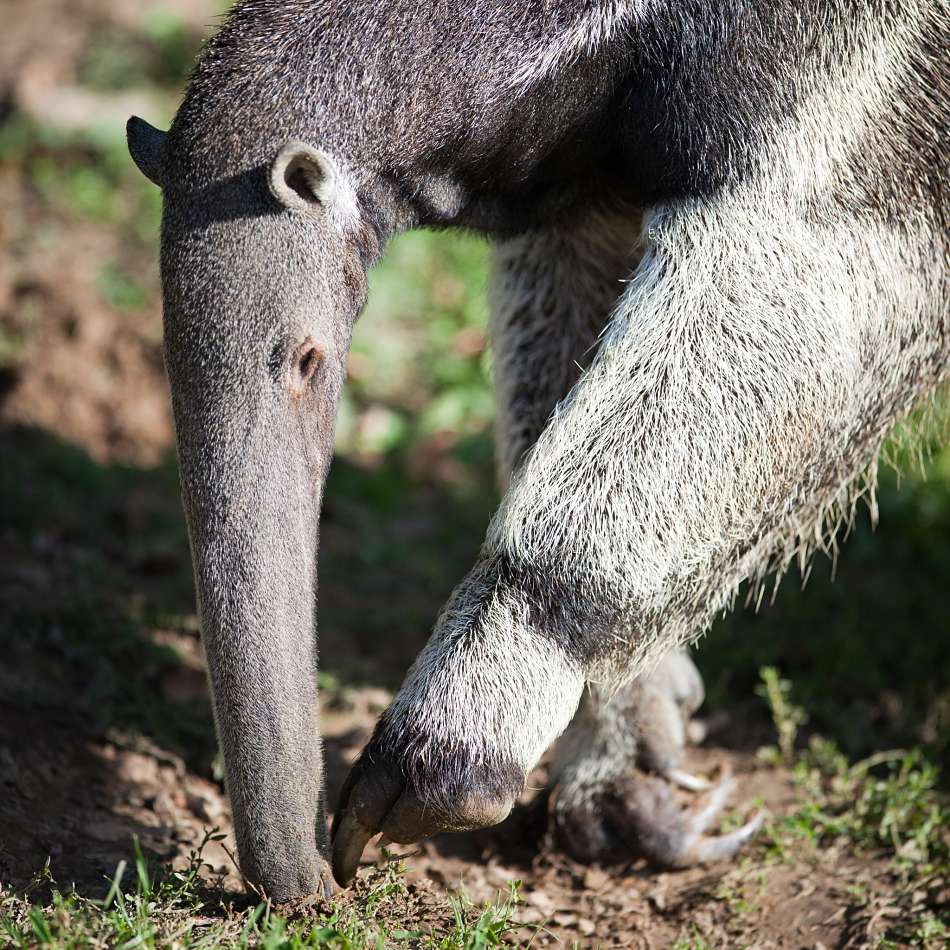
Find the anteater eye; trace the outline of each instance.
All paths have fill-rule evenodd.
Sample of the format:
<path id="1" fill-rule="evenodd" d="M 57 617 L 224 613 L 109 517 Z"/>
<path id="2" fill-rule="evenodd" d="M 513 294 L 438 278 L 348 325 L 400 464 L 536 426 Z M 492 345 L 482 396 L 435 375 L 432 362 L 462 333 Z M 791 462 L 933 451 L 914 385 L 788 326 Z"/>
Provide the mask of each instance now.
<path id="1" fill-rule="evenodd" d="M 293 387 L 302 391 L 309 386 L 324 360 L 324 350 L 312 340 L 308 338 L 297 350 L 295 355 Z"/>

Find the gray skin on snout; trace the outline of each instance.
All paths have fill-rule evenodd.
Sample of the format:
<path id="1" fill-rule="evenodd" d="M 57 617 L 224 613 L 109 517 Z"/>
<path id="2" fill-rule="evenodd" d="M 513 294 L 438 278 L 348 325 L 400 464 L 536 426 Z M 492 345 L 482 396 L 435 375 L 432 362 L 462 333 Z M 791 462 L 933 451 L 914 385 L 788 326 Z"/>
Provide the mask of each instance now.
<path id="1" fill-rule="evenodd" d="M 203 636 L 243 875 L 278 900 L 301 894 L 331 892 L 317 693 L 317 654 L 315 620 L 316 558 L 322 488 L 332 452 L 334 422 L 353 322 L 365 296 L 364 268 L 331 211 L 335 200 L 333 160 L 304 144 L 290 142 L 261 173 L 229 180 L 212 192 L 165 187 L 162 247 L 165 353 L 175 419 L 183 501 L 189 530 Z M 134 118 L 129 125 L 130 148 L 143 172 L 163 185 L 164 135 Z"/>

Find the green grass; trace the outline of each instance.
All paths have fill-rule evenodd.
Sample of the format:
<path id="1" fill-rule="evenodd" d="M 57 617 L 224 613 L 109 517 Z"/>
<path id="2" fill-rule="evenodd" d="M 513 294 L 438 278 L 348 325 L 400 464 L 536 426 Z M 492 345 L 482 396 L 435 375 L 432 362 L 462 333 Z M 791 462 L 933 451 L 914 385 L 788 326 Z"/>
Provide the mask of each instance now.
<path id="1" fill-rule="evenodd" d="M 465 458 L 466 451 L 481 458 L 490 455 L 490 429 L 493 416 L 485 333 L 487 318 L 486 242 L 473 236 L 415 232 L 393 241 L 382 264 L 371 272 L 369 303 L 358 322 L 351 353 L 349 382 L 340 411 L 337 430 L 337 449 L 344 454 L 375 454 L 409 449 L 442 433 Z M 370 425 L 360 425 L 360 417 L 371 406 L 375 409 Z"/>
<path id="2" fill-rule="evenodd" d="M 671 950 L 710 950 L 710 945 L 697 926 L 693 925 L 690 929 L 691 932 L 686 936 L 680 938 L 672 945 Z"/>
<path id="3" fill-rule="evenodd" d="M 104 303 L 115 310 L 141 310 L 149 303 L 150 297 L 149 289 L 126 270 L 116 263 L 108 263 L 101 267 L 98 276 L 98 284 Z"/>
<path id="4" fill-rule="evenodd" d="M 803 805 L 771 829 L 776 848 L 781 851 L 787 835 L 803 838 L 816 847 L 843 842 L 859 849 L 875 849 L 887 851 L 900 878 L 918 886 L 932 878 L 950 874 L 950 801 L 939 788 L 939 769 L 917 749 L 882 750 L 860 761 L 850 762 L 833 740 L 813 734 L 803 748 L 796 749 L 799 727 L 808 720 L 804 710 L 790 702 L 791 683 L 778 677 L 774 668 L 762 669 L 763 694 L 769 705 L 780 744 L 759 749 L 759 758 L 769 764 L 784 764 L 791 767 L 796 783 L 806 798 Z"/>
<path id="5" fill-rule="evenodd" d="M 775 726 L 779 745 L 761 748 L 759 757 L 768 764 L 783 763 L 791 768 L 801 801 L 790 813 L 767 824 L 764 839 L 767 857 L 780 861 L 801 856 L 802 845 L 817 857 L 825 849 L 842 846 L 853 852 L 886 856 L 893 879 L 891 901 L 900 911 L 880 946 L 946 947 L 950 941 L 950 906 L 938 904 L 937 894 L 950 876 L 950 797 L 939 786 L 939 769 L 918 749 L 883 750 L 855 763 L 848 760 L 834 740 L 812 735 L 804 746 L 796 747 L 800 727 L 809 720 L 805 712 L 790 700 L 792 684 L 780 678 L 773 667 L 761 670 L 763 689 Z"/>
<path id="6" fill-rule="evenodd" d="M 356 894 L 328 904 L 276 907 L 268 901 L 229 900 L 211 886 L 215 874 L 201 857 L 205 842 L 224 837 L 210 831 L 201 846 L 193 852 L 185 870 L 152 869 L 135 839 L 133 868 L 120 863 L 104 900 L 91 900 L 57 887 L 46 868 L 37 875 L 29 891 L 45 893 L 40 900 L 31 899 L 30 892 L 22 896 L 0 896 L 0 936 L 8 947 L 19 948 L 153 948 L 175 947 L 180 950 L 220 947 L 307 950 L 314 947 L 342 950 L 407 947 L 437 950 L 477 950 L 514 945 L 512 935 L 521 928 L 514 918 L 519 901 L 519 882 L 511 882 L 507 895 L 499 894 L 495 901 L 478 906 L 461 893 L 437 897 L 441 907 L 426 906 L 428 918 L 442 919 L 446 926 L 433 933 L 406 914 L 406 908 L 414 908 L 420 902 L 403 878 L 404 867 L 392 863 L 359 882 Z"/>
<path id="7" fill-rule="evenodd" d="M 196 40 L 182 20 L 171 12 L 157 10 L 147 17 L 142 32 L 132 32 L 113 26 L 103 26 L 95 34 L 79 64 L 77 80 L 80 85 L 100 91 L 123 91 L 135 86 L 162 87 L 174 90 L 179 86 L 182 76 L 189 72 L 194 61 Z"/>

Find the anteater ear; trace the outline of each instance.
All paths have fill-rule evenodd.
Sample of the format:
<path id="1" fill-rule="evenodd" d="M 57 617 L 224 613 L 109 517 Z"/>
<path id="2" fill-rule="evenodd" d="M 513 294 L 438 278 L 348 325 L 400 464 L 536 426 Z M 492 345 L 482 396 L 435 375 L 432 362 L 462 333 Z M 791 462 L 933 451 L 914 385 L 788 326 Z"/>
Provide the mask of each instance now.
<path id="1" fill-rule="evenodd" d="M 282 148 L 274 160 L 270 170 L 269 181 L 270 189 L 275 198 L 285 207 L 300 209 L 331 205 L 334 200 L 338 175 L 336 166 L 332 158 L 324 152 L 303 142 L 291 141 Z"/>
<path id="2" fill-rule="evenodd" d="M 128 148 L 132 158 L 142 173 L 155 184 L 162 188 L 163 182 L 166 133 L 154 127 L 140 118 L 133 116 L 128 120 L 126 128 Z"/>

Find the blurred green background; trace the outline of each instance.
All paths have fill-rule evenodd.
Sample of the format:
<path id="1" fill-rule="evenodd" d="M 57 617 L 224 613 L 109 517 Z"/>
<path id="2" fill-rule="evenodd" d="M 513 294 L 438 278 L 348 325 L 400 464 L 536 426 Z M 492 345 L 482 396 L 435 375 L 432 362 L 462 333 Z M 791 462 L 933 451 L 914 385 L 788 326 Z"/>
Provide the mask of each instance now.
<path id="1" fill-rule="evenodd" d="M 193 597 L 161 364 L 157 261 L 160 195 L 133 167 L 124 147 L 123 124 L 132 110 L 167 125 L 187 71 L 218 4 L 101 4 L 40 53 L 12 27 L 0 44 L 6 66 L 0 74 L 0 588 L 0 700 L 26 709 L 75 713 L 93 730 L 122 725 L 174 750 L 201 773 L 211 770 L 213 739 L 206 696 L 164 687 L 184 662 L 181 650 L 155 632 L 195 636 Z M 369 684 L 396 688 L 450 589 L 472 562 L 497 496 L 493 478 L 491 365 L 486 343 L 486 245 L 468 235 L 414 233 L 396 240 L 372 276 L 370 304 L 358 324 L 338 427 L 337 452 L 327 490 L 321 565 L 320 626 L 324 686 L 332 692 Z M 709 709 L 731 709 L 744 737 L 769 714 L 753 691 L 762 664 L 774 664 L 793 682 L 793 697 L 811 713 L 810 727 L 836 738 L 851 756 L 894 745 L 921 745 L 933 759 L 947 761 L 950 714 L 950 453 L 930 436 L 922 447 L 897 449 L 904 475 L 882 465 L 879 529 L 872 531 L 862 505 L 831 581 L 832 564 L 819 556 L 804 592 L 795 571 L 784 580 L 773 605 L 724 617 L 702 643 L 699 660 L 709 691 Z"/>

